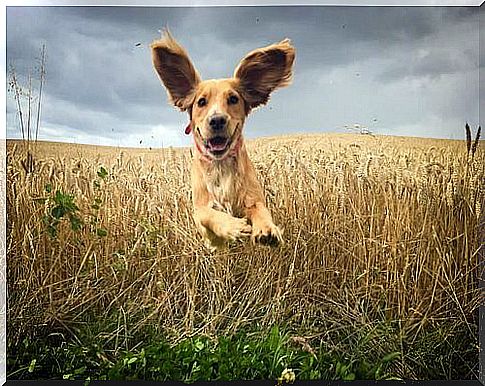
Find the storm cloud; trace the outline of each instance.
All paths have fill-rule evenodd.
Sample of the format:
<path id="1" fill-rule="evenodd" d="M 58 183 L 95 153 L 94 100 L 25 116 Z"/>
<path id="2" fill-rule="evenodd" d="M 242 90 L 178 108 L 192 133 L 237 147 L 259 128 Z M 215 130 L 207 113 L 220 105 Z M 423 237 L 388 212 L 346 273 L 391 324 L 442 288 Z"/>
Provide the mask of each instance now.
<path id="1" fill-rule="evenodd" d="M 268 105 L 255 111 L 246 122 L 247 137 L 309 131 L 344 131 L 343 126 L 356 123 L 369 126 L 375 133 L 450 138 L 462 138 L 464 121 L 478 124 L 479 97 L 479 7 L 361 7 L 301 6 L 271 7 L 7 7 L 7 63 L 14 65 L 19 75 L 25 75 L 33 64 L 42 44 L 47 46 L 47 75 L 40 139 L 127 146 L 143 146 L 189 145 L 191 140 L 182 134 L 188 117 L 168 104 L 166 94 L 152 67 L 148 44 L 160 35 L 159 30 L 166 26 L 186 48 L 203 78 L 229 77 L 242 57 L 251 50 L 289 37 L 297 49 L 294 80 L 290 87 L 276 91 Z M 7 138 L 19 137 L 16 109 L 10 94 L 7 103 Z"/>

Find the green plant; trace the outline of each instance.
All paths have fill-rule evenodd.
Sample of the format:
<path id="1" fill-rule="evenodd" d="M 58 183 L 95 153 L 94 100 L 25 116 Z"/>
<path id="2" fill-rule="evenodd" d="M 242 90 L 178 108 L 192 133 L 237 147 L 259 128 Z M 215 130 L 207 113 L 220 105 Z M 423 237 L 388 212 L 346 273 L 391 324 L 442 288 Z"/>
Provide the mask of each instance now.
<path id="1" fill-rule="evenodd" d="M 101 183 L 105 181 L 108 175 L 107 171 L 102 165 L 97 172 L 97 176 L 101 179 L 96 179 L 94 182 L 94 190 L 96 194 L 94 201 L 91 205 L 92 213 L 90 213 L 90 219 L 91 231 L 100 237 L 105 237 L 108 233 L 106 229 L 98 225 L 100 220 L 99 214 L 103 201 L 101 196 L 103 192 Z"/>
<path id="2" fill-rule="evenodd" d="M 47 199 L 47 213 L 44 215 L 43 220 L 47 228 L 48 234 L 53 238 L 55 238 L 58 232 L 58 227 L 63 219 L 67 219 L 69 222 L 73 231 L 79 231 L 82 227 L 83 223 L 82 219 L 78 216 L 79 209 L 75 202 L 74 195 L 66 194 L 60 190 L 56 190 L 56 192 L 52 194 L 52 186 L 48 183 L 45 187 L 45 191 L 50 194 Z"/>

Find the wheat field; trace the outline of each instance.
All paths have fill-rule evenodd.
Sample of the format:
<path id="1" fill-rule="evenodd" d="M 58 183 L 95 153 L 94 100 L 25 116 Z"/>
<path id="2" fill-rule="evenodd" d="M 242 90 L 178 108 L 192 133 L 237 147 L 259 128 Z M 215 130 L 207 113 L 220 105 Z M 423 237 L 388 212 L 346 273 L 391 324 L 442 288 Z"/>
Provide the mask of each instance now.
<path id="1" fill-rule="evenodd" d="M 26 143 L 7 140 L 7 239 L 9 340 L 16 341 L 38 328 L 55 325 L 72 331 L 91 314 L 103 318 L 118 315 L 117 327 L 106 333 L 109 339 L 120 341 L 147 325 L 156 325 L 174 342 L 189 335 L 231 333 L 247 325 L 268 325 L 284 322 L 309 335 L 328 339 L 344 324 L 359 328 L 381 318 L 396 322 L 406 339 L 411 339 L 430 326 L 437 326 L 444 321 L 470 329 L 477 319 L 478 307 L 483 299 L 479 287 L 480 229 L 483 225 L 484 179 L 485 156 L 477 141 L 468 152 L 466 141 L 345 134 L 307 134 L 247 140 L 247 147 L 265 191 L 267 202 L 276 224 L 283 228 L 285 243 L 275 249 L 242 241 L 212 254 L 205 249 L 193 223 L 190 184 L 191 149 L 133 149 L 41 142 L 31 146 L 32 157 L 26 159 Z M 413 377 L 404 360 L 399 370 L 404 376 Z M 374 350 L 386 350 L 378 342 Z"/>

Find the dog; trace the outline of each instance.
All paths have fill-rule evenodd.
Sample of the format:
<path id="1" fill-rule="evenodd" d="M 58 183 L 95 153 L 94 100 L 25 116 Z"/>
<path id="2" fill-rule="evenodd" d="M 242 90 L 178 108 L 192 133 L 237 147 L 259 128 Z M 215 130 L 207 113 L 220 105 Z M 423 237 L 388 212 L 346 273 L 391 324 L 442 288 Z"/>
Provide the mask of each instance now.
<path id="1" fill-rule="evenodd" d="M 245 56 L 236 67 L 233 78 L 202 80 L 186 51 L 166 29 L 160 38 L 150 45 L 154 69 L 167 91 L 169 100 L 177 108 L 188 113 L 190 121 L 185 131 L 189 135 L 192 131 L 195 151 L 191 172 L 192 194 L 195 223 L 207 246 L 212 250 L 220 248 L 228 242 L 249 237 L 255 242 L 275 246 L 283 241 L 281 229 L 274 224 L 272 217 L 265 204 L 265 198 L 254 167 L 248 156 L 243 139 L 243 128 L 246 118 L 252 110 L 267 103 L 272 92 L 291 83 L 295 56 L 295 50 L 289 39 L 252 51 Z"/>

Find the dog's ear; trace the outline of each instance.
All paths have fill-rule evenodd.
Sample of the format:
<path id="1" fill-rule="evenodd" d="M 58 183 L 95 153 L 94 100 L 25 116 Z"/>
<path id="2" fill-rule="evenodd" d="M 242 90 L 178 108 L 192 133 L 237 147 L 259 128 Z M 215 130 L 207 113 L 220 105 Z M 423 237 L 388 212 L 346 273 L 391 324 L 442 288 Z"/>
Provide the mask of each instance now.
<path id="1" fill-rule="evenodd" d="M 195 97 L 195 91 L 198 84 L 201 80 L 186 51 L 172 36 L 166 29 L 161 39 L 155 41 L 150 45 L 152 53 L 152 59 L 154 67 L 159 77 L 167 89 L 170 101 L 182 111 L 189 109 L 192 104 Z"/>
<path id="2" fill-rule="evenodd" d="M 277 88 L 286 86 L 291 82 L 292 74 L 292 69 L 295 56 L 295 50 L 288 38 L 278 43 L 252 51 L 243 58 L 237 67 L 234 73 L 234 77 L 240 80 L 240 91 L 247 104 L 247 114 L 252 108 L 266 104 L 272 91 Z"/>

